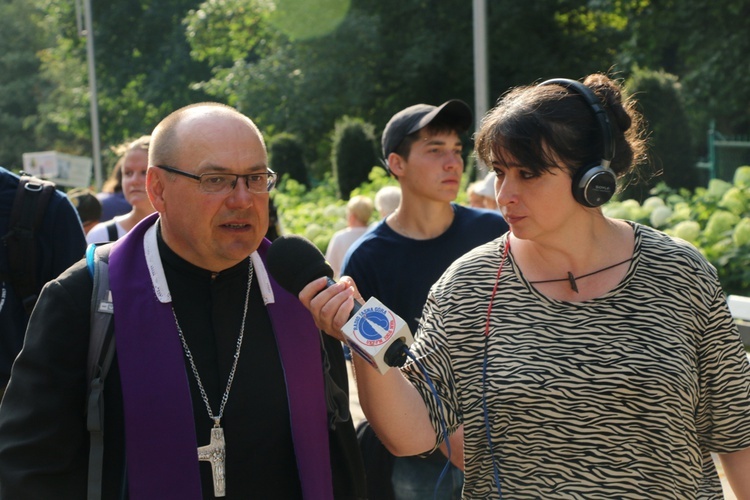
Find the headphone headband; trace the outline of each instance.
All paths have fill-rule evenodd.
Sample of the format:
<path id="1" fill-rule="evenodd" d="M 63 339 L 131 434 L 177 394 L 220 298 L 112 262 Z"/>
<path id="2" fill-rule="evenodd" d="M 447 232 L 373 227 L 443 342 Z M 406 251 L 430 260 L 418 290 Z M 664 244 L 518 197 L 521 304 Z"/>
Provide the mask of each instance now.
<path id="1" fill-rule="evenodd" d="M 559 85 L 581 96 L 586 102 L 594 114 L 600 129 L 602 138 L 602 158 L 600 164 L 585 165 L 577 169 L 572 178 L 572 189 L 574 198 L 585 207 L 598 207 L 607 202 L 615 194 L 617 186 L 616 174 L 611 170 L 610 165 L 615 153 L 615 146 L 614 135 L 608 115 L 600 100 L 593 91 L 583 84 L 574 80 L 560 78 L 545 81 L 538 85 Z"/>
<path id="2" fill-rule="evenodd" d="M 559 78 L 544 81 L 538 86 L 555 85 L 560 85 L 581 95 L 592 110 L 597 121 L 602 135 L 602 166 L 608 169 L 615 154 L 615 142 L 610 121 L 607 112 L 603 107 L 599 98 L 595 95 L 593 91 L 583 84 L 575 80 Z"/>

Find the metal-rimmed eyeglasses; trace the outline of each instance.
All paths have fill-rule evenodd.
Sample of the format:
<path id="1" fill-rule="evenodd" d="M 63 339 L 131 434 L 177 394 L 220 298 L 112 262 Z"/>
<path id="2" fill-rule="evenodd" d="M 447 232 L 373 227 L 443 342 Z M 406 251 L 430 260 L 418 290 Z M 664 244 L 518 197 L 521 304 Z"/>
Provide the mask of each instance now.
<path id="1" fill-rule="evenodd" d="M 222 173 L 217 172 L 213 173 L 205 173 L 198 175 L 183 171 L 167 165 L 155 165 L 156 167 L 172 173 L 181 175 L 190 178 L 199 182 L 199 188 L 202 192 L 212 194 L 226 194 L 232 191 L 237 184 L 239 178 L 244 178 L 249 191 L 254 193 L 263 194 L 268 193 L 275 185 L 277 174 L 270 170 L 242 175 L 238 174 Z"/>

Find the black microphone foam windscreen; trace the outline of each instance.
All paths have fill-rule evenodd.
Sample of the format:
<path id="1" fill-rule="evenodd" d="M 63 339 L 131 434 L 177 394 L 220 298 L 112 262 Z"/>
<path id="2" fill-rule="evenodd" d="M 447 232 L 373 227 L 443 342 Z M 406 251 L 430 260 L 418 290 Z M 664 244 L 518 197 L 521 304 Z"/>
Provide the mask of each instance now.
<path id="1" fill-rule="evenodd" d="M 286 290 L 296 296 L 309 283 L 320 277 L 333 277 L 332 269 L 319 249 L 310 241 L 303 237 L 295 235 L 285 235 L 278 238 L 272 242 L 267 254 L 267 262 L 268 270 L 273 278 Z"/>

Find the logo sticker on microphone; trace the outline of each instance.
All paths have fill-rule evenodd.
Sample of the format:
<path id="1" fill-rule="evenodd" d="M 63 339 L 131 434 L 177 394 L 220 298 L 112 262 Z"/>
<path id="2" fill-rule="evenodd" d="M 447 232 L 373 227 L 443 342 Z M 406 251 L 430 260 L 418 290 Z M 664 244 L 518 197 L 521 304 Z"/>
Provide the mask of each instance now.
<path id="1" fill-rule="evenodd" d="M 403 319 L 389 309 L 374 297 L 370 297 L 347 322 L 341 329 L 350 348 L 374 367 L 382 374 L 392 367 L 386 360 L 386 355 L 390 346 L 397 340 L 402 341 L 406 346 L 410 346 L 414 341 L 412 335 Z"/>
<path id="2" fill-rule="evenodd" d="M 361 344 L 369 346 L 378 346 L 387 343 L 396 331 L 396 318 L 394 314 L 384 307 L 378 306 L 367 307 L 367 303 L 357 314 L 354 320 L 352 333 Z"/>

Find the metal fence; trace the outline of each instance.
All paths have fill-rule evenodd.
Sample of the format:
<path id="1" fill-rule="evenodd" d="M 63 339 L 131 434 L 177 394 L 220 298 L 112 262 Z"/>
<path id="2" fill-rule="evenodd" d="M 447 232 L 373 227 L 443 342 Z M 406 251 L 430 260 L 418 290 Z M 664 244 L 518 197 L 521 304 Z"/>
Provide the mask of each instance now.
<path id="1" fill-rule="evenodd" d="M 721 179 L 730 182 L 733 180 L 734 173 L 737 168 L 744 165 L 750 165 L 750 137 L 746 136 L 738 136 L 728 137 L 723 135 L 715 129 L 714 123 L 712 123 L 708 132 L 708 161 L 696 164 L 698 167 L 707 171 L 709 179 Z"/>

